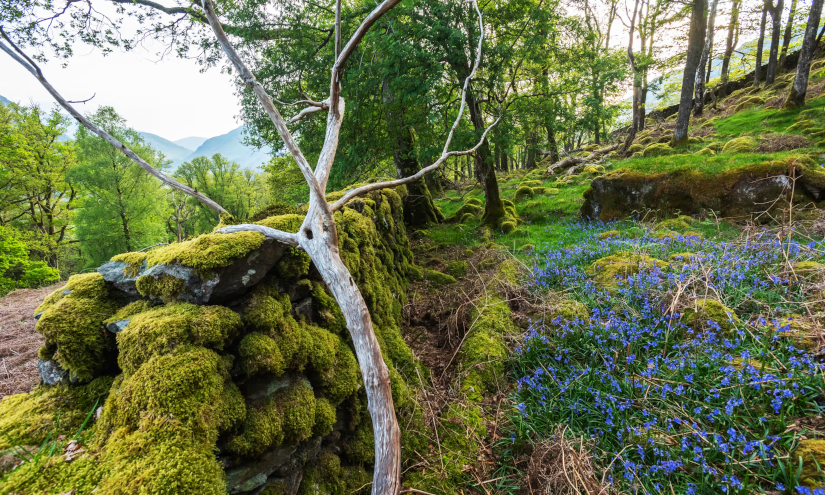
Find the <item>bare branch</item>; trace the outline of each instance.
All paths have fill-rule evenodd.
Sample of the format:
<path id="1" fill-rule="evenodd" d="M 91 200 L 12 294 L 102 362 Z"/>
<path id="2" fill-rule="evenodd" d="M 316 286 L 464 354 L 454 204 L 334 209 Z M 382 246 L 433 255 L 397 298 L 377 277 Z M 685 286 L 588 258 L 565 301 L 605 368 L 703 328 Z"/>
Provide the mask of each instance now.
<path id="1" fill-rule="evenodd" d="M 472 148 L 462 151 L 448 151 L 454 133 L 461 120 L 466 103 L 467 89 L 478 68 L 481 59 L 484 36 L 484 30 L 482 14 L 478 6 L 477 0 L 472 1 L 478 16 L 480 32 L 475 61 L 469 75 L 465 79 L 462 92 L 460 109 L 448 136 L 441 156 L 432 164 L 419 170 L 416 174 L 400 179 L 366 185 L 355 189 L 346 194 L 330 207 L 333 212 L 341 208 L 351 199 L 365 193 L 375 190 L 399 186 L 420 180 L 425 174 L 438 168 L 450 157 L 470 154 L 476 151 L 484 142 L 488 133 L 501 120 L 502 114 L 489 126 L 485 130 L 477 144 Z"/>
<path id="2" fill-rule="evenodd" d="M 230 233 L 250 231 L 260 232 L 268 238 L 271 238 L 283 243 L 296 246 L 298 245 L 297 235 L 292 233 L 285 232 L 265 226 L 254 224 L 240 224 L 224 227 L 218 230 L 218 232 L 226 234 Z"/>
<path id="3" fill-rule="evenodd" d="M 318 105 L 313 105 L 303 109 L 297 114 L 289 120 L 289 123 L 295 123 L 303 119 L 309 115 L 315 113 L 327 110 L 329 109 L 328 100 L 323 100 L 325 101 Z"/>
<path id="4" fill-rule="evenodd" d="M 264 88 L 257 80 L 238 55 L 223 29 L 216 15 L 211 0 L 201 0 L 207 18 L 212 29 L 229 60 L 233 64 L 242 80 L 256 95 L 258 99 L 267 112 L 276 129 L 295 160 L 310 188 L 310 196 L 319 202 L 324 201 L 324 194 L 309 164 L 289 131 L 283 118 Z"/>
<path id="5" fill-rule="evenodd" d="M 18 48 L 0 26 L 0 34 L 11 47 L 0 41 L 0 49 L 6 53 L 38 79 L 41 84 L 64 109 L 68 112 L 82 125 L 125 154 L 147 172 L 168 186 L 181 191 L 193 197 L 214 211 L 220 213 L 226 211 L 223 207 L 200 192 L 177 181 L 150 165 L 127 146 L 91 122 L 82 115 L 65 99 L 55 89 L 45 78 L 40 69 L 23 51 Z"/>
<path id="6" fill-rule="evenodd" d="M 474 153 L 484 142 L 488 133 L 501 121 L 501 114 L 491 125 L 487 127 L 478 143 L 472 148 L 461 151 L 453 151 L 442 154 L 434 163 L 418 171 L 416 174 L 400 179 L 378 183 L 369 184 L 350 191 L 332 205 L 330 210 L 336 211 L 343 207 L 346 203 L 355 197 L 368 192 L 380 189 L 395 187 L 420 180 L 425 174 L 435 170 L 441 166 L 449 157 L 466 155 Z"/>
<path id="7" fill-rule="evenodd" d="M 474 76 L 480 62 L 484 37 L 484 29 L 482 16 L 476 0 L 472 1 L 478 15 L 480 32 L 480 33 L 475 62 L 470 73 L 465 79 L 462 91 L 461 102 L 459 112 L 449 133 L 442 153 L 442 157 L 447 152 L 455 131 L 460 122 L 466 103 L 466 97 L 467 89 L 471 80 Z"/>
<path id="8" fill-rule="evenodd" d="M 96 93 L 94 93 L 93 96 L 85 100 L 75 101 L 68 101 L 68 103 L 79 103 L 84 104 L 92 100 L 96 95 Z"/>

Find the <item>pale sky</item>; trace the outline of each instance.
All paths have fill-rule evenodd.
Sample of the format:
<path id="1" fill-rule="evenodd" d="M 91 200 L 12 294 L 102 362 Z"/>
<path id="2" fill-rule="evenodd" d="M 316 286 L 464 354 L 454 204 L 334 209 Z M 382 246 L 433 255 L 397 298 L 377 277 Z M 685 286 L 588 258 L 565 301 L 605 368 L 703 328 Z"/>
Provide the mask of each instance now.
<path id="1" fill-rule="evenodd" d="M 172 141 L 190 136 L 212 137 L 226 133 L 238 127 L 240 109 L 231 75 L 221 73 L 218 68 L 211 68 L 203 74 L 195 61 L 170 56 L 160 60 L 152 47 L 138 47 L 130 52 L 116 51 L 104 57 L 101 53 L 79 43 L 65 70 L 56 59 L 40 65 L 47 79 L 68 100 L 84 100 L 97 93 L 92 102 L 75 105 L 83 114 L 103 105 L 112 106 L 127 120 L 127 124 L 136 130 L 153 133 Z M 20 104 L 36 103 L 49 110 L 55 102 L 33 76 L 4 53 L 0 52 L 0 95 Z"/>

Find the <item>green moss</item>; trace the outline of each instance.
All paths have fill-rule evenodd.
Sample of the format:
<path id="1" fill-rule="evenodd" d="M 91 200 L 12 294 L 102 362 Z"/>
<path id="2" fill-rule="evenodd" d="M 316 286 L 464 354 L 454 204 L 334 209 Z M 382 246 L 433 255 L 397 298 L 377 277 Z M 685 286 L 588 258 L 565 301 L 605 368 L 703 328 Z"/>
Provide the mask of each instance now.
<path id="1" fill-rule="evenodd" d="M 159 298 L 165 302 L 169 303 L 174 302 L 177 298 L 186 288 L 185 281 L 179 278 L 167 275 L 162 275 L 158 277 L 148 275 L 143 275 L 137 279 L 136 284 L 137 289 L 140 294 L 145 297 L 150 297 Z"/>
<path id="2" fill-rule="evenodd" d="M 690 229 L 690 223 L 684 218 L 691 218 L 689 217 L 679 217 L 662 221 L 657 224 L 656 229 L 669 229 L 678 231 L 682 231 Z"/>
<path id="3" fill-rule="evenodd" d="M 815 121 L 811 120 L 801 120 L 792 125 L 787 128 L 787 132 L 800 132 L 809 129 L 814 128 L 819 126 Z"/>
<path id="4" fill-rule="evenodd" d="M 461 388 L 470 400 L 481 401 L 488 393 L 498 391 L 504 387 L 505 380 L 504 365 L 508 354 L 503 335 L 517 331 L 512 322 L 510 308 L 506 301 L 496 296 L 478 302 L 469 319 L 474 325 L 468 330 L 469 334 L 459 352 L 459 362 L 463 370 Z"/>
<path id="5" fill-rule="evenodd" d="M 356 465 L 373 464 L 375 460 L 374 436 L 371 421 L 361 421 L 357 426 L 354 432 L 343 443 L 343 449 L 346 459 L 351 463 Z"/>
<path id="6" fill-rule="evenodd" d="M 453 276 L 434 270 L 428 269 L 423 269 L 425 280 L 429 281 L 433 286 L 437 287 L 441 287 L 445 285 L 453 284 L 457 282 Z"/>
<path id="7" fill-rule="evenodd" d="M 239 432 L 228 440 L 226 444 L 226 450 L 230 453 L 245 457 L 254 457 L 259 455 L 271 446 L 278 445 L 283 442 L 282 417 L 281 411 L 273 397 L 260 406 L 247 409 L 246 417 Z"/>
<path id="8" fill-rule="evenodd" d="M 478 216 L 479 214 L 483 213 L 484 209 L 480 204 L 475 204 L 481 202 L 473 198 L 469 198 L 454 214 L 447 217 L 445 221 L 450 222 L 454 222 L 459 220 L 465 215 L 469 213 L 474 216 Z"/>
<path id="9" fill-rule="evenodd" d="M 507 199 L 503 199 L 502 202 L 504 207 L 507 208 L 511 208 L 515 209 L 515 203 L 512 201 Z"/>
<path id="10" fill-rule="evenodd" d="M 645 148 L 643 145 L 639 144 L 632 144 L 632 145 L 628 147 L 627 152 L 629 154 L 634 154 L 638 152 L 642 152 Z"/>
<path id="11" fill-rule="evenodd" d="M 525 181 L 521 182 L 520 187 L 527 187 L 531 188 L 540 187 L 542 186 L 542 182 L 539 180 L 527 180 L 529 181 Z"/>
<path id="12" fill-rule="evenodd" d="M 736 113 L 749 108 L 765 104 L 766 100 L 760 96 L 750 96 L 742 100 L 733 107 L 733 112 Z"/>
<path id="13" fill-rule="evenodd" d="M 823 468 L 825 468 L 825 440 L 821 439 L 805 439 L 800 441 L 798 446 L 793 455 L 791 465 L 798 466 L 800 457 L 802 461 L 802 469 L 800 473 L 800 479 L 802 484 L 810 488 L 820 488 L 823 484 Z"/>
<path id="14" fill-rule="evenodd" d="M 465 205 L 472 205 L 479 206 L 479 207 L 483 206 L 483 202 L 480 199 L 471 197 L 467 198 L 464 202 Z"/>
<path id="15" fill-rule="evenodd" d="M 559 322 L 579 320 L 586 321 L 590 319 L 590 309 L 584 304 L 574 300 L 563 300 L 556 304 L 548 315 L 549 321 L 554 323 Z"/>
<path id="16" fill-rule="evenodd" d="M 104 326 L 115 322 L 129 319 L 134 316 L 143 312 L 150 310 L 154 305 L 151 301 L 141 300 L 129 304 L 117 311 L 114 315 L 103 322 Z"/>
<path id="17" fill-rule="evenodd" d="M 225 381 L 228 376 L 222 358 L 212 351 L 202 347 L 184 346 L 169 354 L 156 355 L 143 364 L 136 372 L 115 383 L 105 405 L 101 420 L 108 432 L 117 428 L 138 424 L 143 417 L 172 418 L 204 440 L 214 444 L 221 427 L 227 427 L 227 423 L 219 414 L 227 409 L 223 405 Z"/>
<path id="18" fill-rule="evenodd" d="M 813 261 L 803 261 L 799 262 L 795 262 L 793 265 L 793 270 L 797 275 L 805 277 L 821 273 L 825 266 L 820 263 Z"/>
<path id="19" fill-rule="evenodd" d="M 148 255 L 148 252 L 129 252 L 125 253 L 119 254 L 111 258 L 111 261 L 116 262 L 122 262 L 126 264 L 125 274 L 132 277 L 136 276 L 139 272 Z"/>
<path id="20" fill-rule="evenodd" d="M 276 266 L 276 272 L 283 280 L 296 280 L 305 276 L 308 274 L 311 262 L 310 256 L 302 250 L 296 247 L 290 246 L 282 258 L 278 262 Z"/>
<path id="21" fill-rule="evenodd" d="M 459 221 L 460 224 L 465 225 L 469 224 L 470 223 L 475 220 L 476 216 L 474 214 L 470 213 L 466 213 L 461 216 L 461 217 Z"/>
<path id="22" fill-rule="evenodd" d="M 16 445 L 40 445 L 52 431 L 52 437 L 59 435 L 75 435 L 88 414 L 97 406 L 104 404 L 114 378 L 104 376 L 96 379 L 85 385 L 70 385 L 63 383 L 53 386 L 41 385 L 35 388 L 32 392 L 7 396 L 0 400 L 0 443 L 0 451 L 5 451 Z"/>
<path id="23" fill-rule="evenodd" d="M 290 313 L 291 307 L 288 295 L 279 293 L 277 289 L 264 282 L 257 285 L 248 295 L 245 302 L 243 311 L 244 321 L 246 325 L 256 329 L 267 331 L 283 326 L 290 317 Z"/>
<path id="24" fill-rule="evenodd" d="M 315 423 L 312 434 L 314 436 L 325 436 L 329 434 L 333 431 L 333 427 L 336 421 L 336 412 L 335 407 L 332 406 L 326 398 L 317 398 L 315 404 L 316 408 L 315 413 Z"/>
<path id="25" fill-rule="evenodd" d="M 457 278 L 465 275 L 469 269 L 469 265 L 467 262 L 459 261 L 449 263 L 445 271 L 452 276 Z"/>
<path id="26" fill-rule="evenodd" d="M 134 316 L 127 327 L 117 334 L 119 352 L 118 361 L 121 369 L 128 375 L 137 371 L 139 367 L 153 356 L 173 352 L 178 346 L 194 345 L 222 351 L 226 341 L 235 337 L 241 328 L 241 319 L 235 312 L 223 306 L 201 306 L 185 303 L 179 303 L 153 309 Z"/>
<path id="27" fill-rule="evenodd" d="M 710 321 L 719 326 L 722 332 L 726 334 L 731 334 L 741 322 L 735 312 L 718 301 L 711 299 L 704 298 L 695 300 L 692 306 L 685 309 L 682 316 L 682 323 L 689 328 L 694 328 L 696 329 L 708 327 L 707 321 Z"/>
<path id="28" fill-rule="evenodd" d="M 603 166 L 599 165 L 593 166 L 594 165 L 590 165 L 583 168 L 582 172 L 583 174 L 592 175 L 598 175 L 604 173 L 605 170 Z"/>
<path id="29" fill-rule="evenodd" d="M 624 234 L 616 230 L 611 230 L 609 231 L 605 231 L 598 235 L 599 239 L 608 239 L 614 237 L 620 237 Z"/>
<path id="30" fill-rule="evenodd" d="M 304 215 L 292 213 L 293 214 L 287 214 L 275 216 L 272 216 L 256 222 L 257 224 L 291 233 L 297 233 L 304 220 L 305 216 Z"/>
<path id="31" fill-rule="evenodd" d="M 57 297 L 54 292 L 35 312 L 43 312 L 36 325 L 36 330 L 45 337 L 47 345 L 54 349 L 53 358 L 65 369 L 70 371 L 74 377 L 82 381 L 90 380 L 108 368 L 113 364 L 114 339 L 103 331 L 102 323 L 117 311 L 117 304 L 109 298 L 105 282 L 99 272 L 72 276 L 64 288 L 58 291 L 61 295 Z"/>
<path id="32" fill-rule="evenodd" d="M 501 231 L 506 234 L 511 233 L 516 230 L 517 227 L 516 222 L 512 221 L 503 221 L 500 226 Z"/>
<path id="33" fill-rule="evenodd" d="M 229 234 L 204 234 L 192 240 L 172 244 L 149 252 L 146 257 L 147 266 L 176 263 L 195 268 L 201 275 L 215 268 L 228 266 L 238 259 L 247 255 L 262 245 L 265 238 L 262 233 L 248 231 Z"/>
<path id="34" fill-rule="evenodd" d="M 246 335 L 241 341 L 238 347 L 238 353 L 240 360 L 241 367 L 245 373 L 251 376 L 263 373 L 271 373 L 277 376 L 281 375 L 284 371 L 285 367 L 284 359 L 276 342 L 271 338 L 266 335 L 257 332 L 253 332 Z"/>
<path id="35" fill-rule="evenodd" d="M 643 157 L 654 157 L 665 156 L 671 154 L 673 150 L 668 144 L 662 143 L 658 143 L 650 145 L 643 150 Z"/>
<path id="36" fill-rule="evenodd" d="M 520 186 L 516 191 L 515 196 L 514 194 L 513 201 L 516 203 L 520 203 L 526 199 L 531 198 L 535 196 L 535 194 L 532 188 L 527 186 Z"/>
<path id="37" fill-rule="evenodd" d="M 357 391 L 361 383 L 361 379 L 360 370 L 357 361 L 353 352 L 343 341 L 341 341 L 335 354 L 335 364 L 325 372 L 320 374 L 319 383 L 324 394 L 331 404 L 336 405 Z"/>
<path id="38" fill-rule="evenodd" d="M 310 337 L 310 345 L 308 348 L 308 361 L 312 368 L 319 373 L 323 373 L 330 369 L 335 363 L 335 356 L 340 344 L 340 339 L 334 334 L 324 329 L 311 325 L 306 325 L 306 329 Z"/>
<path id="39" fill-rule="evenodd" d="M 603 285 L 616 285 L 620 278 L 626 278 L 632 275 L 636 275 L 644 269 L 649 270 L 656 268 L 663 269 L 667 267 L 668 263 L 648 256 L 627 252 L 620 252 L 613 255 L 602 258 L 592 263 L 586 273 L 593 277 L 596 283 Z"/>
<path id="40" fill-rule="evenodd" d="M 716 151 L 708 147 L 706 147 L 692 154 L 695 156 L 712 156 L 716 155 Z"/>
<path id="41" fill-rule="evenodd" d="M 721 151 L 723 153 L 749 153 L 755 151 L 756 147 L 755 140 L 749 136 L 743 136 L 733 139 L 726 143 Z"/>

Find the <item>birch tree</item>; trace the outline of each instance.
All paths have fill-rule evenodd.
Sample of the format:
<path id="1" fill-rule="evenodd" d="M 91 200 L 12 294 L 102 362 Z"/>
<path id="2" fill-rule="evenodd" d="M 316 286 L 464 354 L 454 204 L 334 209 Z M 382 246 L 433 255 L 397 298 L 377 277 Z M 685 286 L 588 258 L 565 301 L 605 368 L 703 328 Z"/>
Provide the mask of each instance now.
<path id="1" fill-rule="evenodd" d="M 478 40 L 474 60 L 464 75 L 458 114 L 451 128 L 440 156 L 431 164 L 406 178 L 370 184 L 353 189 L 331 204 L 325 198 L 327 184 L 338 145 L 338 138 L 345 112 L 345 103 L 341 95 L 341 77 L 345 64 L 367 32 L 386 13 L 399 4 L 401 0 L 384 0 L 369 13 L 346 43 L 342 45 L 341 30 L 341 0 L 336 1 L 334 36 L 336 58 L 332 65 L 328 97 L 321 101 L 302 101 L 306 106 L 304 115 L 321 112 L 326 114 L 327 125 L 324 143 L 314 170 L 307 160 L 269 94 L 250 71 L 231 41 L 210 0 L 201 0 L 202 15 L 211 28 L 218 43 L 237 75 L 255 95 L 266 112 L 309 186 L 309 198 L 307 214 L 297 234 L 253 224 L 234 225 L 220 229 L 221 233 L 257 231 L 274 240 L 300 248 L 308 254 L 335 298 L 344 316 L 352 339 L 364 382 L 375 439 L 374 479 L 371 490 L 374 495 L 397 494 L 400 489 L 400 433 L 394 410 L 388 370 L 383 360 L 367 305 L 340 255 L 334 213 L 342 208 L 351 200 L 367 192 L 404 185 L 422 179 L 426 173 L 436 170 L 451 157 L 472 154 L 484 145 L 486 136 L 501 117 L 485 128 L 477 143 L 471 148 L 460 151 L 450 151 L 450 145 L 456 129 L 464 116 L 470 84 L 479 66 L 484 38 L 482 15 L 476 0 L 469 1 L 478 17 Z M 226 212 L 223 207 L 211 199 L 155 169 L 122 143 L 85 118 L 49 83 L 36 63 L 29 57 L 0 28 L 0 49 L 29 71 L 41 83 L 57 102 L 85 127 L 119 149 L 146 171 L 170 187 L 196 198 L 217 213 Z M 473 112 L 473 126 L 479 126 L 480 119 L 476 108 Z"/>

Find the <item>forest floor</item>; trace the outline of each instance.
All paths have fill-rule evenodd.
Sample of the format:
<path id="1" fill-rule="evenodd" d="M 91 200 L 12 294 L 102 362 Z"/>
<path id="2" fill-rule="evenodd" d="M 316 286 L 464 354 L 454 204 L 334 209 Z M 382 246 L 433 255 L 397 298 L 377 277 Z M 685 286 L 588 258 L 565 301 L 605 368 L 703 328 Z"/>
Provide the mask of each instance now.
<path id="1" fill-rule="evenodd" d="M 34 311 L 47 295 L 63 286 L 66 282 L 61 282 L 48 287 L 37 289 L 20 289 L 0 298 L 0 399 L 6 396 L 30 391 L 39 381 L 36 361 L 38 349 L 43 345 L 44 339 L 35 329 Z"/>

